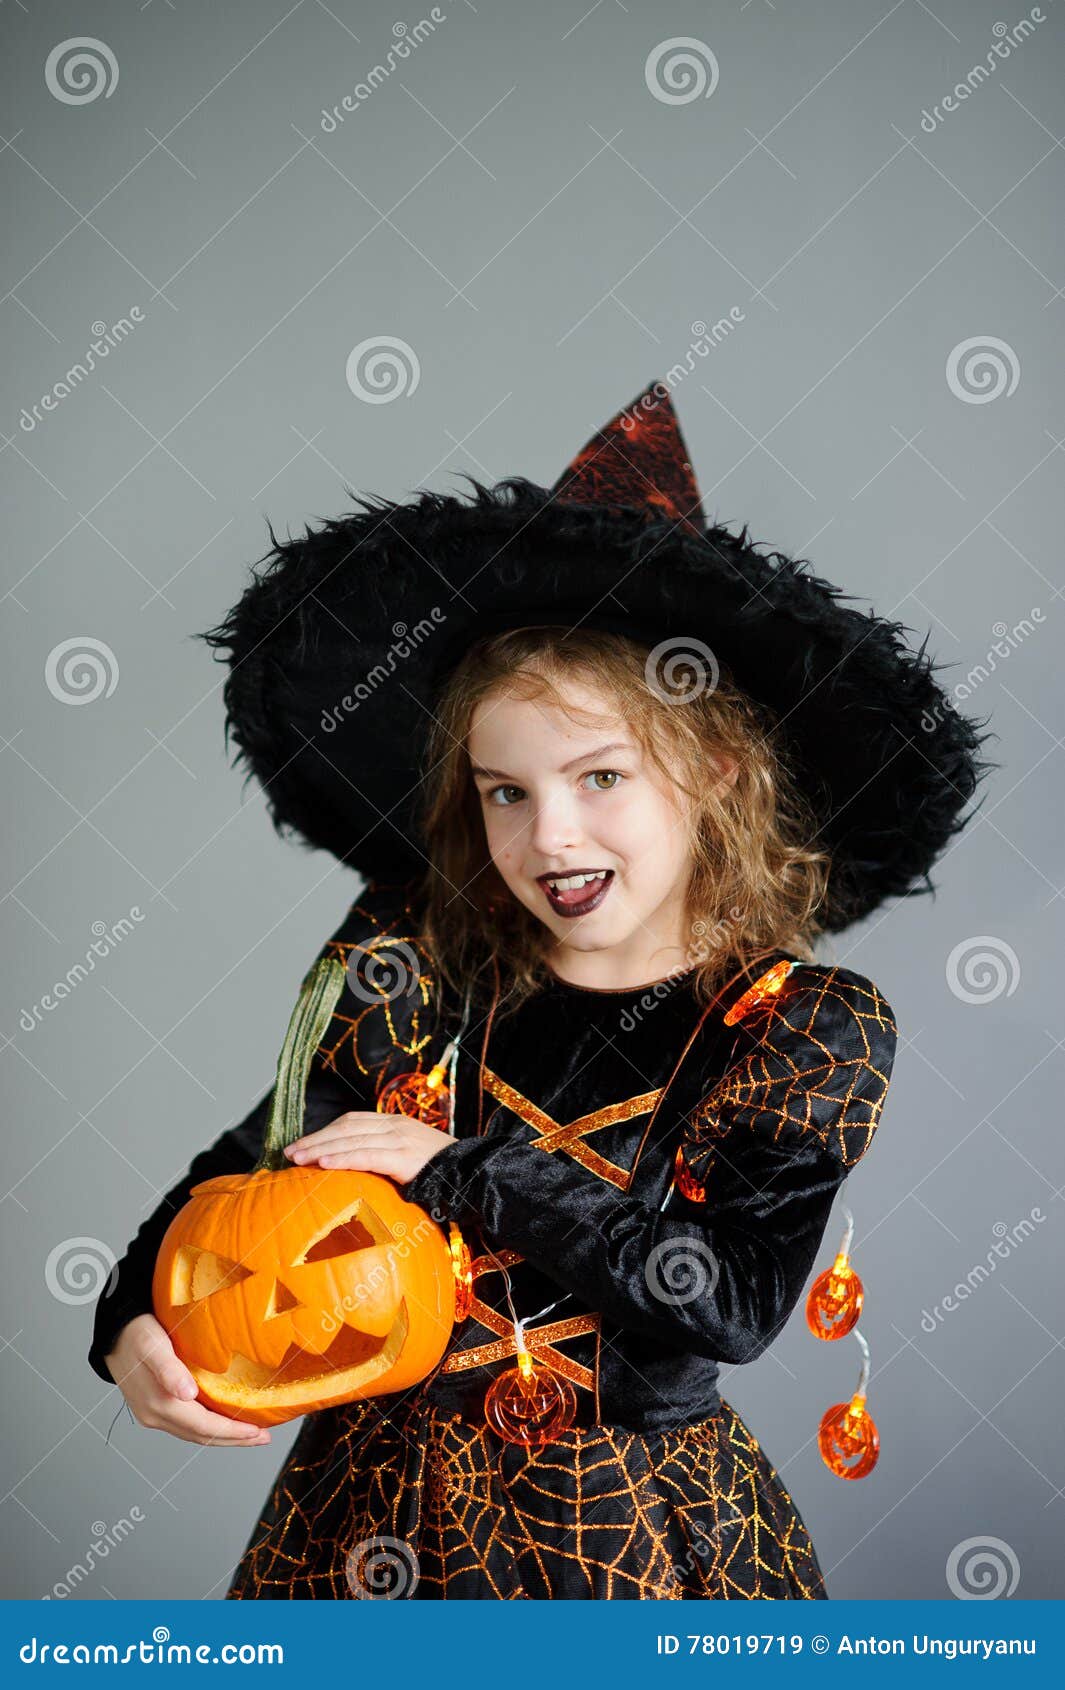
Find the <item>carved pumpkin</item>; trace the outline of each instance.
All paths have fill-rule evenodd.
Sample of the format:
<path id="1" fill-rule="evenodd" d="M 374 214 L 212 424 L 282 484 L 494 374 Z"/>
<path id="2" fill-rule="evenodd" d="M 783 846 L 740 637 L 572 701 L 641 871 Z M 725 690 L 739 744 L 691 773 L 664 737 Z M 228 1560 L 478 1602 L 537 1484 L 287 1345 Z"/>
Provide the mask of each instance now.
<path id="1" fill-rule="evenodd" d="M 577 1410 L 576 1394 L 571 1383 L 546 1365 L 537 1365 L 527 1349 L 519 1348 L 516 1367 L 498 1375 L 485 1395 L 485 1411 L 487 1423 L 504 1441 L 530 1449 L 538 1449 L 557 1439 L 572 1426 Z"/>
<path id="2" fill-rule="evenodd" d="M 862 1311 L 864 1300 L 864 1288 L 860 1277 L 851 1265 L 845 1251 L 840 1251 L 830 1268 L 821 1273 L 810 1288 L 806 1305 L 806 1317 L 809 1330 L 819 1339 L 831 1341 L 846 1335 L 855 1327 Z"/>
<path id="3" fill-rule="evenodd" d="M 344 968 L 338 959 L 322 959 L 306 979 L 282 1052 L 261 1161 L 250 1174 L 220 1176 L 198 1184 L 164 1236 L 152 1278 L 155 1313 L 200 1386 L 199 1399 L 212 1409 L 265 1427 L 329 1406 L 404 1389 L 428 1376 L 447 1346 L 455 1317 L 455 1282 L 451 1244 L 425 1211 L 403 1198 L 392 1181 L 372 1173 L 291 1165 L 281 1150 L 301 1134 L 307 1070 L 344 983 Z"/>
<path id="4" fill-rule="evenodd" d="M 819 1426 L 818 1439 L 821 1456 L 825 1463 L 836 1475 L 848 1480 L 857 1480 L 870 1473 L 878 1461 L 880 1444 L 878 1429 L 866 1408 L 864 1395 L 859 1392 L 848 1402 L 835 1404 L 824 1413 Z"/>

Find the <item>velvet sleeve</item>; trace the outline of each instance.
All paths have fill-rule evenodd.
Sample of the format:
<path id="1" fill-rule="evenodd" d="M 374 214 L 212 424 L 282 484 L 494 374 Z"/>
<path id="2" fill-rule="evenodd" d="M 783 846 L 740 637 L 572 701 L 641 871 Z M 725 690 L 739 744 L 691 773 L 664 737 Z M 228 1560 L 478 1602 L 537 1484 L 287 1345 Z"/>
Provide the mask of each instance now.
<path id="1" fill-rule="evenodd" d="M 477 1227 L 489 1247 L 514 1249 L 558 1284 L 619 1325 L 726 1363 L 750 1362 L 766 1349 L 794 1308 L 822 1240 L 836 1191 L 872 1141 L 894 1060 L 896 1029 L 890 1006 L 869 980 L 849 970 L 803 964 L 794 971 L 780 997 L 740 1026 L 742 1053 L 688 1115 L 681 1151 L 686 1171 L 661 1209 L 630 1193 L 625 1195 L 564 1154 L 548 1155 L 523 1139 L 510 1122 L 480 1138 L 453 1140 L 404 1186 L 404 1195 L 442 1218 Z"/>
<path id="2" fill-rule="evenodd" d="M 170 1221 L 188 1199 L 193 1185 L 221 1174 L 249 1172 L 258 1159 L 273 1097 L 272 1086 L 240 1123 L 228 1129 L 194 1157 L 187 1170 L 145 1219 L 113 1270 L 95 1307 L 89 1365 L 105 1382 L 114 1383 L 104 1358 L 112 1349 L 122 1328 L 135 1316 L 152 1311 L 152 1280 L 157 1253 Z M 308 1075 L 303 1130 L 312 1131 L 351 1109 L 375 1108 L 374 1071 L 363 1057 L 352 1061 L 350 1032 L 359 1007 L 346 985 L 336 1018 L 319 1048 Z M 366 916 L 366 906 L 373 894 L 372 886 L 351 906 L 339 928 L 318 954 L 349 954 L 349 949 L 365 932 L 376 938 L 376 928 Z M 331 1048 L 348 1033 L 348 1060 L 342 1066 L 334 1061 Z M 373 1026 L 363 1045 L 373 1045 Z M 282 1044 L 283 1028 L 278 1030 L 278 1049 Z"/>

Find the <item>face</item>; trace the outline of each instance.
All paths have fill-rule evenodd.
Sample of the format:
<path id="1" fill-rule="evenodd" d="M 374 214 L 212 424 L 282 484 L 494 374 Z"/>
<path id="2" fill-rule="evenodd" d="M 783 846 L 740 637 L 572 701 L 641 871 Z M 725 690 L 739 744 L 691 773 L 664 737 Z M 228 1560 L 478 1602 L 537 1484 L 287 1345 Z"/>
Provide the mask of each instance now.
<path id="1" fill-rule="evenodd" d="M 612 701 L 587 685 L 569 681 L 560 689 L 567 703 L 600 716 L 598 726 L 584 727 L 550 703 L 496 691 L 476 708 L 467 742 L 491 858 L 512 894 L 537 917 L 555 938 L 548 957 L 553 970 L 579 984 L 642 983 L 688 965 L 686 895 L 691 868 L 685 795 L 644 754 Z M 551 887 L 550 879 L 568 880 L 583 873 L 601 877 L 578 885 Z"/>

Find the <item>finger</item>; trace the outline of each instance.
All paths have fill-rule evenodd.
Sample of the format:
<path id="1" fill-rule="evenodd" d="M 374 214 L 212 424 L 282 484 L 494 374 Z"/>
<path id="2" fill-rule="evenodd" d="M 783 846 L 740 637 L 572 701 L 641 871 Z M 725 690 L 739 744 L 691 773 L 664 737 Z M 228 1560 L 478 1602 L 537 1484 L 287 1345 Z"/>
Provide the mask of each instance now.
<path id="1" fill-rule="evenodd" d="M 300 1160 L 322 1163 L 340 1157 L 358 1157 L 369 1151 L 385 1151 L 396 1155 L 400 1148 L 393 1138 L 368 1138 L 352 1138 L 334 1141 L 319 1150 L 304 1152 Z"/>
<path id="2" fill-rule="evenodd" d="M 294 1141 L 292 1145 L 286 1146 L 287 1150 L 302 1151 L 313 1150 L 335 1142 L 361 1136 L 368 1132 L 382 1131 L 391 1132 L 395 1130 L 392 1126 L 383 1124 L 380 1117 L 371 1117 L 361 1122 L 336 1122 Z"/>
<path id="3" fill-rule="evenodd" d="M 172 1398 L 155 1411 L 166 1415 L 171 1424 L 169 1428 L 181 1436 L 193 1436 L 227 1444 L 261 1444 L 271 1441 L 268 1429 L 215 1412 L 198 1402 L 186 1403 Z"/>
<path id="4" fill-rule="evenodd" d="M 171 1349 L 169 1354 L 150 1353 L 145 1359 L 147 1367 L 153 1378 L 167 1395 L 179 1399 L 194 1400 L 198 1393 L 198 1384 L 190 1371 Z"/>
<path id="5" fill-rule="evenodd" d="M 144 1348 L 137 1357 L 137 1364 L 143 1364 L 151 1378 L 168 1395 L 191 1400 L 197 1395 L 198 1387 L 194 1377 L 177 1355 L 170 1338 L 161 1327 L 158 1333 L 150 1336 Z"/>
<path id="6" fill-rule="evenodd" d="M 331 1168 L 380 1173 L 396 1178 L 400 1162 L 400 1154 L 394 1146 L 383 1144 L 379 1146 L 361 1146 L 345 1151 L 324 1155 L 317 1158 L 317 1165 L 327 1169 Z"/>
<path id="7" fill-rule="evenodd" d="M 303 1135 L 294 1142 L 301 1143 L 316 1141 L 335 1133 L 367 1125 L 381 1125 L 384 1119 L 377 1111 L 350 1111 L 338 1117 L 324 1126 Z"/>
<path id="8" fill-rule="evenodd" d="M 314 1160 L 324 1154 L 332 1154 L 338 1151 L 359 1149 L 367 1144 L 396 1144 L 397 1136 L 394 1130 L 386 1132 L 370 1127 L 359 1130 L 350 1130 L 333 1134 L 326 1138 L 298 1142 L 288 1149 L 289 1159 L 297 1163 Z"/>
<path id="9" fill-rule="evenodd" d="M 174 1437 L 202 1448 L 216 1447 L 221 1448 L 257 1448 L 266 1446 L 270 1440 L 264 1437 L 248 1438 L 231 1438 L 211 1436 L 205 1436 L 185 1430 L 181 1425 L 159 1422 L 158 1427 Z"/>

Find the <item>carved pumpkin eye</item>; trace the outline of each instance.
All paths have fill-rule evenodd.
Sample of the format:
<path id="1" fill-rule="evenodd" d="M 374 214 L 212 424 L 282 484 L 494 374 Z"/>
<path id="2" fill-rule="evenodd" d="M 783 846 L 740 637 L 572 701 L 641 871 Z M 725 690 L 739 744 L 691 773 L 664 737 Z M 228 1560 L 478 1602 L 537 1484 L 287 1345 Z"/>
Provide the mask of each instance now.
<path id="1" fill-rule="evenodd" d="M 347 1219 L 331 1229 L 308 1248 L 301 1258 L 303 1262 L 310 1263 L 349 1254 L 373 1246 L 377 1240 L 355 1214 Z"/>
<path id="2" fill-rule="evenodd" d="M 202 1300 L 220 1290 L 231 1287 L 249 1276 L 252 1270 L 213 1251 L 190 1245 L 182 1245 L 175 1256 L 174 1301 L 182 1304 Z"/>

